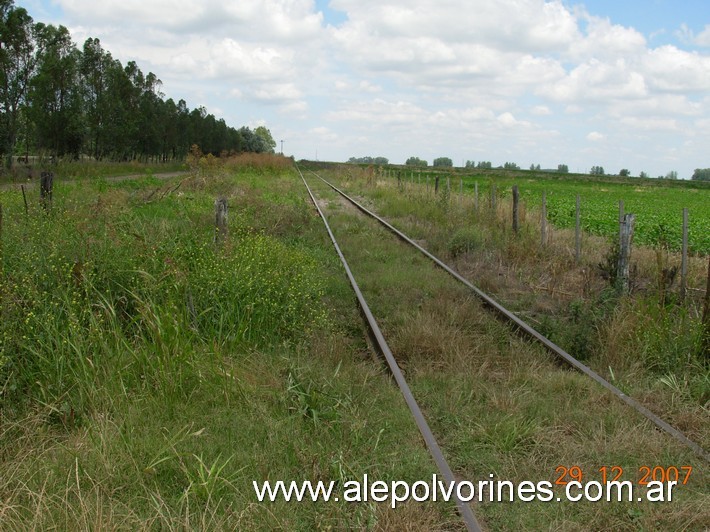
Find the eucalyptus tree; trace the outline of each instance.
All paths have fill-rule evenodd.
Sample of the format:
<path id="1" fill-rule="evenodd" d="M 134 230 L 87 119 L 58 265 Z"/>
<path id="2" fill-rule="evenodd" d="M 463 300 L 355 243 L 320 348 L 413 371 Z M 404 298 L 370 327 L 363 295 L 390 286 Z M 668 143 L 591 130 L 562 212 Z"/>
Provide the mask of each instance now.
<path id="1" fill-rule="evenodd" d="M 26 104 L 30 81 L 34 73 L 36 64 L 35 43 L 34 37 L 35 27 L 32 18 L 24 8 L 14 6 L 13 0 L 0 0 L 0 155 L 6 157 L 6 167 L 11 167 L 18 132 L 19 120 L 23 106 Z"/>
<path id="2" fill-rule="evenodd" d="M 74 44 L 66 27 L 36 24 L 37 62 L 36 71 L 30 82 L 28 105 L 28 116 L 34 124 L 36 147 L 42 151 L 59 156 L 70 155 L 76 158 L 80 155 L 83 146 L 84 124 L 83 102 L 79 80 L 79 69 L 80 53 Z"/>

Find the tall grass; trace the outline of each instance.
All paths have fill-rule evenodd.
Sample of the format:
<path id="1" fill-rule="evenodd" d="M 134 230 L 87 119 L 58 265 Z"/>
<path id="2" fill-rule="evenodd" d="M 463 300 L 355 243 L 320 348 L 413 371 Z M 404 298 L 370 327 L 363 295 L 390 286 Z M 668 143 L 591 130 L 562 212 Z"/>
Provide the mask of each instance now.
<path id="1" fill-rule="evenodd" d="M 30 398 L 70 411 L 72 416 L 90 407 L 98 389 L 154 387 L 168 393 L 191 388 L 186 383 L 194 377 L 195 351 L 207 345 L 229 350 L 246 347 L 257 348 L 302 336 L 325 315 L 319 300 L 322 292 L 314 258 L 267 235 L 252 232 L 248 227 L 232 227 L 232 239 L 223 250 L 213 246 L 210 222 L 211 198 L 201 193 L 186 201 L 170 197 L 152 204 L 141 202 L 130 212 L 102 201 L 100 191 L 93 199 L 74 202 L 64 198 L 60 187 L 54 211 L 47 213 L 36 208 L 26 217 L 16 201 L 7 202 L 3 235 L 2 275 L 0 279 L 0 356 L 3 393 L 0 402 L 7 404 Z M 117 192 L 127 198 L 126 190 Z"/>

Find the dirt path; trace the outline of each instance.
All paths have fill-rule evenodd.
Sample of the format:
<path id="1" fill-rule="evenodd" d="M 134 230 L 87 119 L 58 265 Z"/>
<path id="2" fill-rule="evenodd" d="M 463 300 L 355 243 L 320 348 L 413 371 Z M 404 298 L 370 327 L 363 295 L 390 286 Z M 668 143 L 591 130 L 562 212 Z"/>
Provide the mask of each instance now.
<path id="1" fill-rule="evenodd" d="M 168 172 L 153 174 L 134 174 L 110 176 L 104 177 L 105 179 L 113 181 L 122 181 L 132 179 L 139 179 L 151 175 L 156 178 L 163 180 L 165 180 L 176 177 L 188 175 L 190 173 L 186 171 L 179 171 L 177 172 Z M 38 187 L 39 179 L 34 179 L 21 182 L 0 183 L 0 190 L 8 190 L 12 189 L 19 190 L 23 184 L 27 190 Z M 81 178 L 79 179 L 71 179 L 71 181 L 83 181 L 95 178 Z"/>

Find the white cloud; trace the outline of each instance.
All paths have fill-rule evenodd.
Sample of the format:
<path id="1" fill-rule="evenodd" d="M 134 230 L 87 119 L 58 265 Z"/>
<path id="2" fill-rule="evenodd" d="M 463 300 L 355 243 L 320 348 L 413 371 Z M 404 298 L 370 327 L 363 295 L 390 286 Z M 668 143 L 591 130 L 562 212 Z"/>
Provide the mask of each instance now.
<path id="1" fill-rule="evenodd" d="M 535 106 L 530 110 L 531 114 L 538 116 L 547 116 L 552 114 L 552 112 L 548 106 L 542 105 L 539 105 Z"/>
<path id="2" fill-rule="evenodd" d="M 606 135 L 596 131 L 594 131 L 589 133 L 586 137 L 590 142 L 600 142 L 606 140 Z"/>
<path id="3" fill-rule="evenodd" d="M 704 26 L 704 30 L 697 35 L 694 40 L 696 45 L 706 47 L 710 47 L 710 23 Z"/>
<path id="4" fill-rule="evenodd" d="M 266 122 L 276 136 L 288 134 L 287 146 L 312 158 L 316 139 L 322 155 L 331 149 L 331 157 L 345 159 L 367 149 L 394 159 L 411 155 L 465 157 L 537 162 L 554 167 L 560 162 L 581 167 L 604 163 L 605 142 L 652 160 L 670 156 L 670 146 L 694 138 L 695 144 L 684 153 L 688 165 L 707 166 L 703 132 L 696 127 L 710 118 L 710 54 L 710 24 L 697 33 L 681 27 L 684 49 L 668 45 L 657 47 L 638 30 L 595 15 L 564 0 L 470 0 L 464 4 L 459 0 L 330 0 L 330 7 L 347 15 L 336 27 L 327 25 L 313 0 L 246 0 L 222 2 L 215 0 L 52 0 L 64 10 L 64 23 L 73 31 L 79 44 L 88 36 L 99 37 L 105 48 L 122 61 L 136 60 L 143 71 L 153 70 L 164 82 L 163 89 L 170 97 L 184 97 L 192 108 L 202 101 L 210 109 L 221 109 L 233 125 Z M 338 147 L 327 144 L 337 138 Z"/>

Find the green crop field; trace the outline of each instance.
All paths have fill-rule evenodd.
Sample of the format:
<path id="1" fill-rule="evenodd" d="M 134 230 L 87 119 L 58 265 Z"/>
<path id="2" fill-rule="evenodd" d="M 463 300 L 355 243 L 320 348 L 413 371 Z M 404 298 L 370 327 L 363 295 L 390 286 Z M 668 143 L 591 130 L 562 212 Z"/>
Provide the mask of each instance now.
<path id="1" fill-rule="evenodd" d="M 464 177 L 464 186 L 467 191 L 473 191 L 475 180 L 479 185 L 479 193 L 488 195 L 491 184 L 495 184 L 501 197 L 510 196 L 512 186 L 518 184 L 522 198 L 529 208 L 539 208 L 543 191 L 547 194 L 548 219 L 557 226 L 565 228 L 574 227 L 576 195 L 580 195 L 582 228 L 591 234 L 612 237 L 618 233 L 619 200 L 624 200 L 625 212 L 636 214 L 635 243 L 648 246 L 665 245 L 674 250 L 680 250 L 682 234 L 682 210 L 687 207 L 689 214 L 689 253 L 702 255 L 710 253 L 710 187 L 696 183 L 668 182 L 644 179 L 604 179 L 579 176 L 561 177 L 525 172 L 515 174 L 490 172 L 486 174 Z M 458 175 L 451 189 L 458 190 Z"/>

